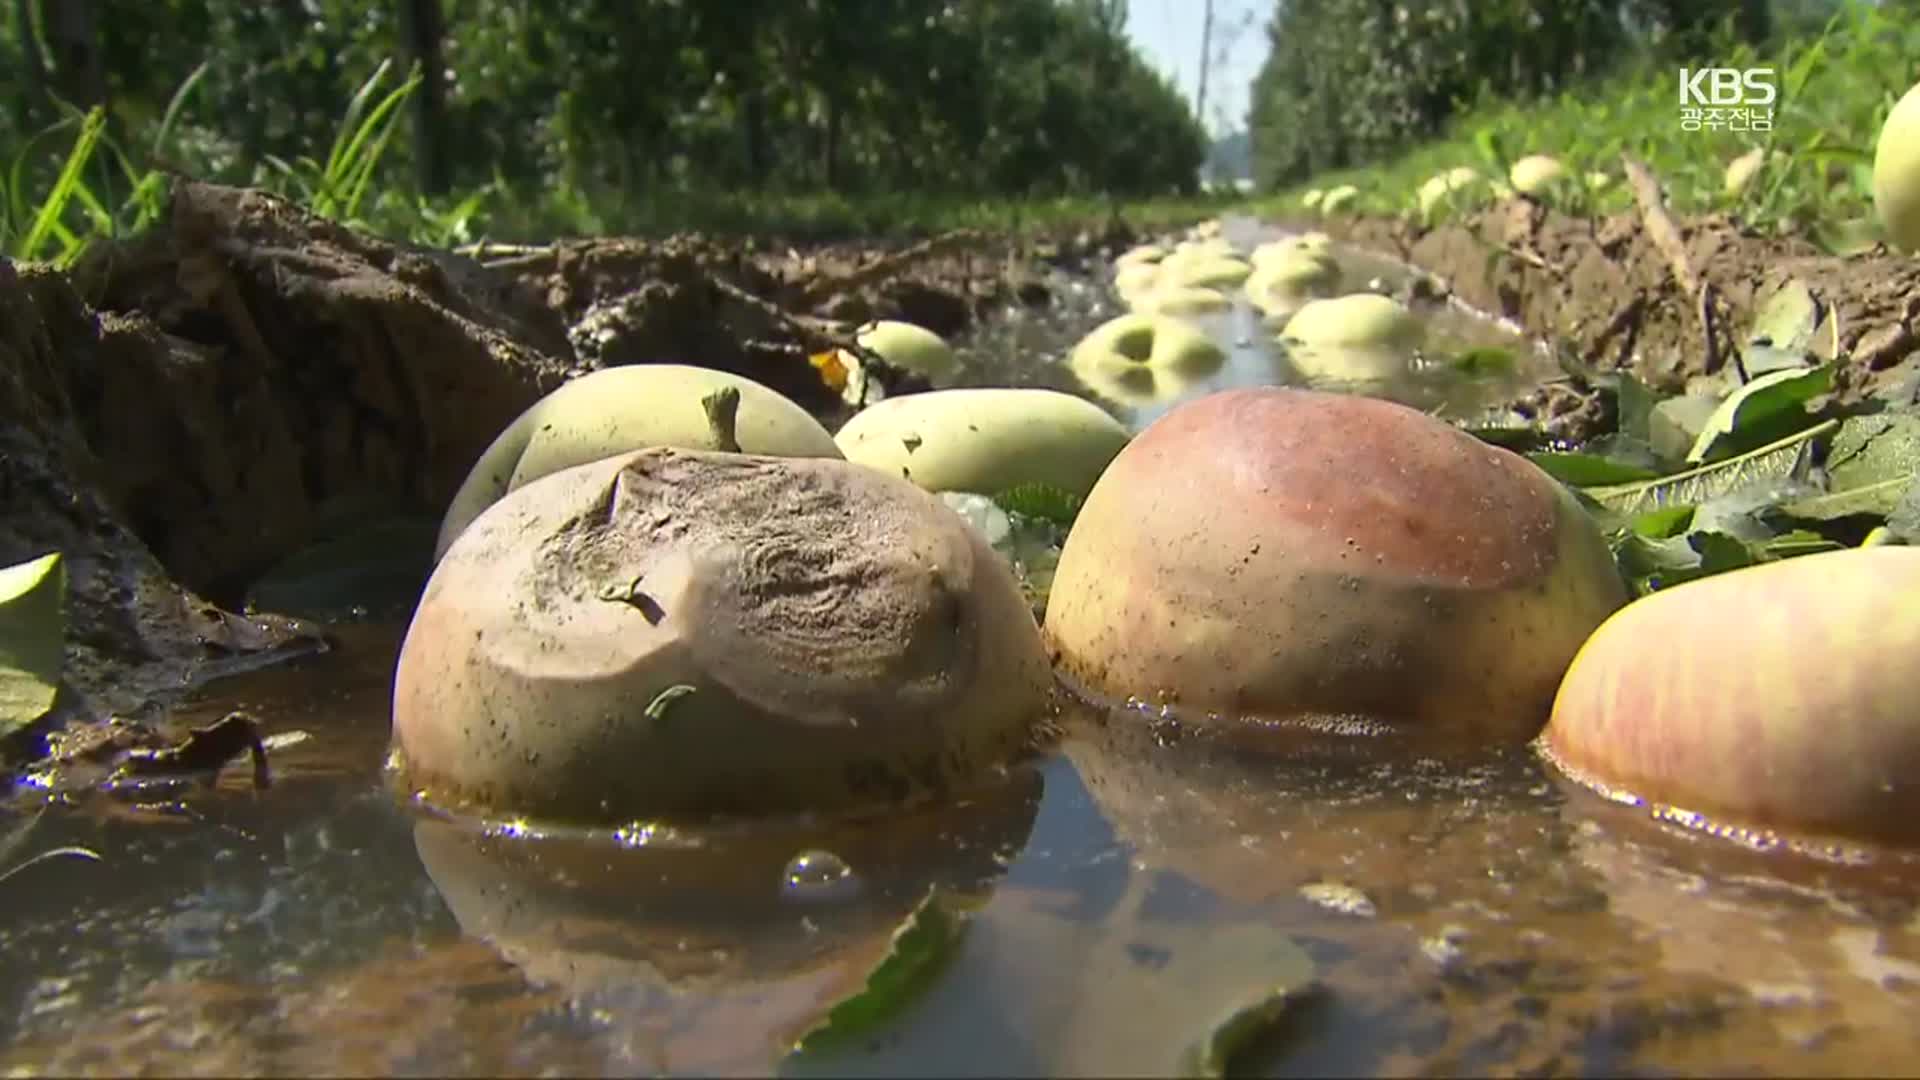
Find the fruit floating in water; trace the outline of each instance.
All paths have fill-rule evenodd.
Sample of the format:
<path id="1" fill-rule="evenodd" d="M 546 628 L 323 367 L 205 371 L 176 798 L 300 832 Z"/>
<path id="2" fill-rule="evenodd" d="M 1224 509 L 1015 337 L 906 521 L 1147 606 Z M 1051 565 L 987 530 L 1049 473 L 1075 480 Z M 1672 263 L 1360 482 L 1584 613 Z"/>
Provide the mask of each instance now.
<path id="1" fill-rule="evenodd" d="M 889 804 L 970 781 L 1024 753 L 1049 701 L 1053 680 L 1033 616 L 1008 566 L 974 529 L 934 496 L 895 476 L 845 461 L 654 448 L 559 471 L 513 491 L 475 519 L 437 566 L 406 633 L 395 679 L 392 737 L 404 782 L 436 803 L 561 821 L 615 823 L 658 817 L 804 812 Z"/>
<path id="2" fill-rule="evenodd" d="M 1236 287 L 1243 283 L 1253 270 L 1248 263 L 1233 256 L 1204 251 L 1198 251 L 1192 254 L 1178 253 L 1159 264 L 1161 283 L 1171 286 L 1190 288 L 1209 288 Z"/>
<path id="3" fill-rule="evenodd" d="M 1423 336 L 1421 319 L 1392 298 L 1373 293 L 1357 293 L 1342 297 L 1314 300 L 1298 308 L 1280 333 L 1294 367 L 1309 378 L 1340 382 L 1364 382 L 1384 380 L 1407 374 Z"/>
<path id="4" fill-rule="evenodd" d="M 603 369 L 572 380 L 533 404 L 494 439 L 468 474 L 445 514 L 435 553 L 437 560 L 475 517 L 506 494 L 551 473 L 630 450 L 659 446 L 698 450 L 728 450 L 782 457 L 841 457 L 830 433 L 798 404 L 757 382 L 729 373 L 687 365 L 645 364 Z"/>
<path id="5" fill-rule="evenodd" d="M 1147 315 L 1177 316 L 1211 314 L 1228 310 L 1232 303 L 1224 293 L 1209 287 L 1161 286 L 1146 290 L 1132 298 L 1131 307 L 1134 312 Z"/>
<path id="6" fill-rule="evenodd" d="M 1874 201 L 1878 215 L 1894 245 L 1905 252 L 1920 250 L 1920 84 L 1916 84 L 1903 95 L 1888 115 L 1877 140 L 1872 176 Z"/>
<path id="7" fill-rule="evenodd" d="M 1095 485 L 1065 542 L 1044 627 L 1060 670 L 1098 698 L 1170 702 L 1183 718 L 1313 728 L 1346 723 L 1467 743 L 1526 741 L 1540 731 L 1567 664 L 1591 631 L 1625 600 L 1625 587 L 1598 528 L 1564 488 L 1527 461 L 1409 408 L 1373 398 L 1290 389 L 1225 390 L 1177 406 L 1134 438 Z"/>
<path id="8" fill-rule="evenodd" d="M 1037 388 L 958 388 L 893 397 L 868 407 L 848 421 L 835 437 L 847 460 L 908 480 L 931 492 L 969 492 L 993 496 L 1019 486 L 1037 483 L 1083 496 L 1130 437 L 1125 427 L 1099 406 L 1069 393 Z"/>
<path id="9" fill-rule="evenodd" d="M 1245 290 L 1250 302 L 1266 316 L 1276 318 L 1291 315 L 1312 300 L 1327 298 L 1337 290 L 1340 278 L 1340 268 L 1330 255 L 1296 250 L 1283 257 L 1270 257 L 1260 263 L 1246 283 Z"/>
<path id="10" fill-rule="evenodd" d="M 1224 364 L 1225 351 L 1204 332 L 1177 317 L 1131 314 L 1112 319 L 1091 331 L 1070 353 L 1069 364 L 1077 373 L 1102 372 L 1124 375 L 1125 368 L 1145 366 L 1190 377 L 1208 375 Z"/>
<path id="11" fill-rule="evenodd" d="M 1802 556 L 1679 584 L 1631 603 L 1600 627 L 1571 663 L 1540 745 L 1551 761 L 1590 786 L 1700 816 L 1695 824 L 1743 832 L 1751 839 L 1775 832 L 1793 838 L 1920 846 L 1920 646 L 1920 547 L 1878 546 Z"/>

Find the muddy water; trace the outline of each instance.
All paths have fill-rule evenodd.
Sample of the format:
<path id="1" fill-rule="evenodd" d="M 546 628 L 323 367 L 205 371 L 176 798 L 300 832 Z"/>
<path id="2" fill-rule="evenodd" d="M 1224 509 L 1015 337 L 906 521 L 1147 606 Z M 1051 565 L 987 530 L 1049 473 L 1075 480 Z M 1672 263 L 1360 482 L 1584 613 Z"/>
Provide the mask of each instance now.
<path id="1" fill-rule="evenodd" d="M 0 839 L 32 826 L 4 864 L 61 845 L 84 845 L 102 858 L 43 862 L 0 884 L 0 1068 L 12 1074 L 478 1074 L 1163 1075 L 1235 1008 L 1284 990 L 1285 1011 L 1233 1064 L 1253 1075 L 1885 1075 L 1920 1071 L 1920 868 L 1909 859 L 1851 868 L 1759 857 L 1566 787 L 1524 751 L 1382 765 L 1338 753 L 1282 763 L 1239 760 L 1151 731 L 1138 714 L 1069 714 L 1062 746 L 949 806 L 846 825 L 784 821 L 745 832 L 637 827 L 617 834 L 542 834 L 519 823 L 450 821 L 414 809 L 383 784 L 389 685 L 399 628 L 349 625 L 336 652 L 220 683 L 187 709 L 190 723 L 245 707 L 291 743 L 273 753 L 274 783 L 262 791 L 236 766 L 210 788 L 46 798 L 36 815 L 0 819 Z M 893 931 L 932 889 L 973 906 L 967 930 L 939 976 L 866 1037 L 795 1058 L 784 1050 L 885 955 Z M 1054 314 L 992 327 L 965 347 L 970 381 L 1082 388 L 1052 358 L 1115 308 L 1102 285 L 1068 282 Z M 1209 386 L 1292 381 L 1283 357 L 1242 306 L 1215 323 L 1233 358 Z M 1434 376 L 1388 393 L 1458 415 L 1507 395 L 1508 386 Z M 1520 342 L 1464 312 L 1434 311 L 1431 339 L 1449 347 Z M 1391 288 L 1406 270 L 1379 262 L 1360 270 Z M 1232 238 L 1246 248 L 1264 237 L 1237 221 Z M 1172 402 L 1122 413 L 1138 426 Z"/>
<path id="2" fill-rule="evenodd" d="M 1287 764 L 1240 761 L 1150 736 L 1140 716 L 1073 717 L 1062 748 L 953 807 L 839 828 L 792 822 L 746 834 L 637 829 L 618 835 L 544 835 L 417 814 L 382 785 L 388 680 L 397 630 L 356 628 L 335 654 L 231 680 L 193 708 L 206 719 L 246 706 L 274 733 L 325 733 L 277 752 L 274 785 L 258 792 L 238 767 L 217 785 L 142 804 L 102 795 L 46 807 L 22 851 L 84 844 L 102 861 L 47 861 L 0 885 L 0 1016 L 10 1074 L 460 1073 L 784 1073 L 789 1075 L 1170 1074 L 1215 1021 L 1278 986 L 1296 990 L 1285 1015 L 1234 1064 L 1257 1075 L 1700 1074 L 1882 1075 L 1920 1070 L 1920 932 L 1912 864 L 1852 869 L 1770 861 L 1662 827 L 1560 784 L 1526 753 L 1382 766 L 1332 756 Z M 873 967 L 897 924 L 935 886 L 979 906 L 941 975 L 871 1036 L 783 1062 L 780 1050 Z"/>
<path id="3" fill-rule="evenodd" d="M 1226 361 L 1216 373 L 1183 384 L 1148 390 L 1088 387 L 1067 365 L 1068 350 L 1092 327 L 1127 312 L 1127 305 L 1112 292 L 1110 271 L 1096 280 L 1061 275 L 1053 282 L 1056 304 L 1039 314 L 1016 311 L 983 327 L 958 348 L 964 367 L 958 383 L 976 386 L 1042 386 L 1093 398 L 1136 431 L 1180 402 L 1222 389 L 1268 385 L 1295 385 L 1337 390 L 1362 390 L 1457 420 L 1472 420 L 1558 373 L 1547 353 L 1522 337 L 1518 329 L 1450 300 L 1404 296 L 1418 271 L 1381 254 L 1335 247 L 1344 292 L 1377 291 L 1403 297 L 1425 324 L 1425 340 L 1406 377 L 1361 388 L 1306 378 L 1290 364 L 1286 348 L 1240 290 L 1225 290 L 1233 303 L 1227 311 L 1181 317 L 1205 331 L 1226 349 Z M 1516 364 L 1510 372 L 1492 376 L 1463 374 L 1449 361 L 1478 347 L 1507 350 Z M 1285 234 L 1253 218 L 1226 218 L 1223 235 L 1242 253 Z"/>

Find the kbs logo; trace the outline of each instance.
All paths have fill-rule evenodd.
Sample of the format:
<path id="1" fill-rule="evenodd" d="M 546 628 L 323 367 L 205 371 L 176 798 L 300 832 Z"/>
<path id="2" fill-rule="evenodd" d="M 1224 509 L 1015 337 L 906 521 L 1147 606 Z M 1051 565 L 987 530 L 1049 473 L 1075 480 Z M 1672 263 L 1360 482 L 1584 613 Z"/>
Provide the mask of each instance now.
<path id="1" fill-rule="evenodd" d="M 1773 107 L 1778 95 L 1773 68 L 1734 69 L 1730 68 L 1680 68 L 1679 76 L 1682 130 L 1766 131 L 1772 129 Z"/>

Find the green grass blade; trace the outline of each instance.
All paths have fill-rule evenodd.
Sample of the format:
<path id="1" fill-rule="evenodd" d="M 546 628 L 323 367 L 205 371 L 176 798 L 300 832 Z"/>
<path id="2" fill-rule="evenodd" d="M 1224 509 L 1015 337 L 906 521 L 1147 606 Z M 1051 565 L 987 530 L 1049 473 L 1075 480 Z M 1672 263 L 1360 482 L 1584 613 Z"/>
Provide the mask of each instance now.
<path id="1" fill-rule="evenodd" d="M 170 99 L 151 144 L 152 153 L 155 158 L 162 157 L 164 148 L 171 136 L 180 114 L 192 92 L 209 71 L 211 61 L 203 61 L 189 75 L 176 90 Z"/>
<path id="2" fill-rule="evenodd" d="M 391 60 L 383 60 L 368 79 L 358 88 L 350 101 L 321 172 L 323 183 L 329 186 L 342 177 L 349 144 L 356 138 L 362 127 L 361 118 L 372 96 L 384 80 L 392 64 Z"/>
<path id="3" fill-rule="evenodd" d="M 92 155 L 105 123 L 105 110 L 97 106 L 88 112 L 80 133 L 52 189 L 42 204 L 19 248 L 16 257 L 24 261 L 36 258 L 38 251 L 52 233 L 80 181 L 81 174 Z"/>
<path id="4" fill-rule="evenodd" d="M 342 216 L 349 219 L 355 216 L 373 174 L 398 124 L 398 107 L 420 84 L 421 78 L 416 74 L 390 94 L 369 116 L 349 149 L 349 160 L 354 168 Z M 370 146 L 363 141 L 368 133 L 375 130 L 379 133 Z"/>

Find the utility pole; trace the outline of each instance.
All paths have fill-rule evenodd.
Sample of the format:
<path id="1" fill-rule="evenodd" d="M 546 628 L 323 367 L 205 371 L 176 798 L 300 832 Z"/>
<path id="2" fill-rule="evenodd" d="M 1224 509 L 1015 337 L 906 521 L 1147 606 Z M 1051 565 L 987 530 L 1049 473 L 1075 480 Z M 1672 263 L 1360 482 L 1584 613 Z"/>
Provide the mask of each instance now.
<path id="1" fill-rule="evenodd" d="M 1214 22 L 1214 7 L 1213 0 L 1206 0 L 1204 11 L 1201 48 L 1201 59 L 1195 107 L 1195 111 L 1204 131 L 1206 127 L 1205 104 L 1206 100 L 1209 70 L 1212 57 L 1211 41 Z"/>

